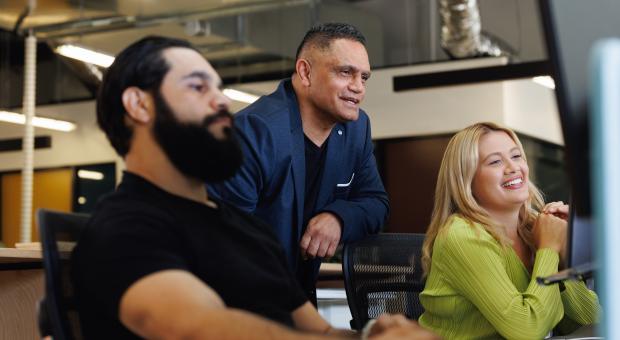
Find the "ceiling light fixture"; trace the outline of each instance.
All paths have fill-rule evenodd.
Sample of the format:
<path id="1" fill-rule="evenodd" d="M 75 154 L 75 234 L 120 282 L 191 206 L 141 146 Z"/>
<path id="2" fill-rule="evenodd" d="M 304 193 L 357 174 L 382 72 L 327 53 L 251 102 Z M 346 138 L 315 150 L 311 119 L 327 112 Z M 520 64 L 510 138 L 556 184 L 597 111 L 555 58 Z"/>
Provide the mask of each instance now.
<path id="1" fill-rule="evenodd" d="M 76 124 L 66 121 L 48 118 L 38 117 L 34 117 L 32 122 L 35 127 L 43 128 L 60 131 L 67 132 L 72 131 L 76 129 Z M 26 119 L 24 115 L 22 114 L 0 110 L 0 121 L 24 125 Z"/>
<path id="2" fill-rule="evenodd" d="M 64 44 L 59 46 L 55 49 L 56 53 L 71 58 L 106 68 L 110 66 L 114 62 L 115 58 L 112 56 L 81 47 L 74 45 Z M 228 88 L 223 90 L 224 95 L 233 100 L 250 104 L 256 101 L 260 97 L 243 91 Z"/>
<path id="3" fill-rule="evenodd" d="M 228 97 L 233 100 L 250 104 L 255 102 L 260 97 L 246 92 L 228 88 L 223 90 L 224 95 Z"/>
<path id="4" fill-rule="evenodd" d="M 555 88 L 555 84 L 554 79 L 550 76 L 538 76 L 532 78 L 532 81 L 540 85 L 554 90 Z"/>
<path id="5" fill-rule="evenodd" d="M 104 178 L 104 174 L 100 172 L 96 171 L 86 170 L 78 170 L 77 175 L 78 177 L 82 179 L 99 180 L 103 180 Z"/>
<path id="6" fill-rule="evenodd" d="M 55 52 L 66 57 L 78 60 L 106 68 L 110 66 L 113 62 L 115 58 L 112 56 L 74 45 L 68 44 L 64 44 L 56 47 Z"/>

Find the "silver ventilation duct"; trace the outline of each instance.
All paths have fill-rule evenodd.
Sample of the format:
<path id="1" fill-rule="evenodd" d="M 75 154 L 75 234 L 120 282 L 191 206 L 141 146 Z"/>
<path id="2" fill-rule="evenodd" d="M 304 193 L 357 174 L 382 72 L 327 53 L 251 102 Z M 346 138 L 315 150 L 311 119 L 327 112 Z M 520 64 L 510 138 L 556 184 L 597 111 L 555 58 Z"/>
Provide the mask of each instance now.
<path id="1" fill-rule="evenodd" d="M 510 54 L 505 51 L 490 37 L 481 32 L 481 21 L 478 7 L 477 0 L 438 0 L 441 23 L 441 46 L 452 58 L 463 58 L 481 56 L 506 56 Z"/>

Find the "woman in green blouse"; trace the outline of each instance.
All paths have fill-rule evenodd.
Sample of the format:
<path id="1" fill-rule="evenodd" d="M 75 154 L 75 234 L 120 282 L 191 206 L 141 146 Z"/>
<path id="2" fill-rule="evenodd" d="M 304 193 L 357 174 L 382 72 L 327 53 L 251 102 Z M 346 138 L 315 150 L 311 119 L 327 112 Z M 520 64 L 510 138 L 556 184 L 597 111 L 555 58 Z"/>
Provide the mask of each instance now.
<path id="1" fill-rule="evenodd" d="M 425 288 L 419 297 L 426 311 L 419 319 L 420 324 L 448 339 L 478 339 L 503 337 L 513 339 L 542 339 L 557 325 L 561 331 L 569 332 L 582 325 L 596 323 L 599 307 L 597 296 L 581 282 L 568 282 L 563 286 L 539 286 L 534 278 L 555 273 L 564 259 L 566 244 L 568 206 L 556 201 L 545 206 L 540 192 L 528 177 L 529 170 L 521 143 L 513 131 L 490 123 L 479 123 L 462 130 L 451 139 L 443 157 L 436 187 L 434 209 L 424 244 L 422 261 L 427 278 Z"/>

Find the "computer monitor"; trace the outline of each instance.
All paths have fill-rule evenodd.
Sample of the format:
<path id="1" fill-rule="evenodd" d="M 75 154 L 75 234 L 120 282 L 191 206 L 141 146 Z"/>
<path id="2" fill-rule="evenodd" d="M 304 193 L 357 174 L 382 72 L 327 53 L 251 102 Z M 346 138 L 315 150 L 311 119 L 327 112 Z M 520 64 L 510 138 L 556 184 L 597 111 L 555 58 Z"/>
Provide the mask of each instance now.
<path id="1" fill-rule="evenodd" d="M 571 184 L 571 208 L 573 212 L 570 222 L 568 258 L 569 266 L 576 266 L 593 261 L 593 244 L 596 226 L 592 223 L 592 209 L 590 185 L 590 157 L 588 95 L 589 91 L 588 70 L 590 51 L 594 43 L 601 38 L 620 35 L 620 0 L 540 0 L 543 25 L 553 77 L 556 84 L 556 95 L 566 149 L 568 171 Z"/>

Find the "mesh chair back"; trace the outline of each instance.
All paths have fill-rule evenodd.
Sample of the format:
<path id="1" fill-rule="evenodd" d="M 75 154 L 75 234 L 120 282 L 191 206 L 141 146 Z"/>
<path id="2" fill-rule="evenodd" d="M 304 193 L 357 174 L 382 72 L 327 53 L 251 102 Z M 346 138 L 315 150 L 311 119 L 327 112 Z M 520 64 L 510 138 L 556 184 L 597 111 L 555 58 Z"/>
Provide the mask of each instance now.
<path id="1" fill-rule="evenodd" d="M 40 334 L 43 336 L 52 335 L 54 339 L 78 340 L 82 339 L 70 276 L 70 251 L 77 241 L 88 220 L 89 216 L 85 214 L 69 213 L 40 209 L 36 212 L 42 246 L 45 277 L 45 298 L 38 313 L 47 313 L 46 318 L 49 323 L 51 334 Z"/>
<path id="2" fill-rule="evenodd" d="M 417 320 L 424 310 L 419 301 L 419 293 L 425 288 L 422 280 L 421 251 L 425 234 L 403 234 L 389 233 L 369 236 L 363 240 L 345 245 L 343 252 L 343 271 L 348 302 L 353 319 L 351 323 L 352 328 L 360 331 L 369 319 L 375 318 L 384 313 L 401 313 L 411 319 Z"/>

